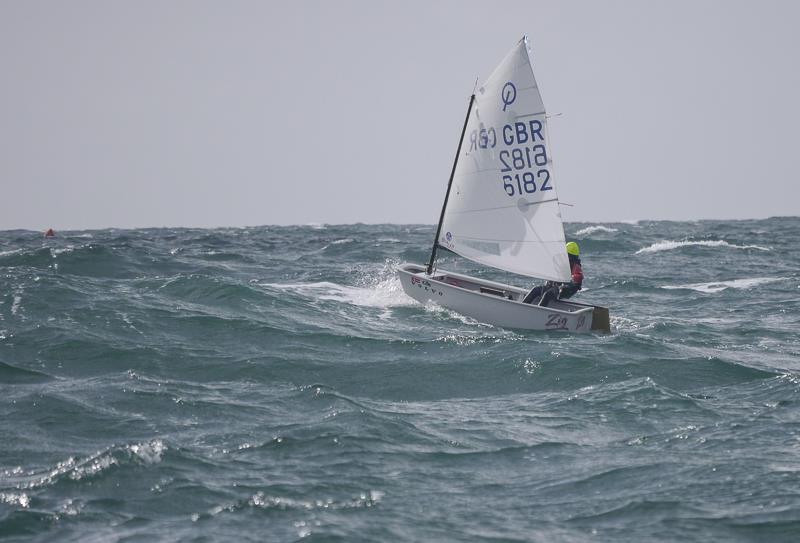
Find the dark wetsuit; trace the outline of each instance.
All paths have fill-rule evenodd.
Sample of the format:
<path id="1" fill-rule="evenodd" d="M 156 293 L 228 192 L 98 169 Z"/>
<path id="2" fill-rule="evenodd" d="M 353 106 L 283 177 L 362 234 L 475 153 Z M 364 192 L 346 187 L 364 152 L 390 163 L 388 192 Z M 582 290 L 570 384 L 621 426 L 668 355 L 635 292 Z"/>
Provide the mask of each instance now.
<path id="1" fill-rule="evenodd" d="M 569 259 L 572 277 L 572 281 L 565 283 L 561 283 L 548 281 L 542 286 L 534 287 L 526 296 L 523 300 L 523 303 L 533 303 L 538 297 L 538 305 L 545 306 L 553 299 L 567 299 L 574 295 L 582 286 L 583 276 L 580 259 L 574 255 L 569 255 Z"/>

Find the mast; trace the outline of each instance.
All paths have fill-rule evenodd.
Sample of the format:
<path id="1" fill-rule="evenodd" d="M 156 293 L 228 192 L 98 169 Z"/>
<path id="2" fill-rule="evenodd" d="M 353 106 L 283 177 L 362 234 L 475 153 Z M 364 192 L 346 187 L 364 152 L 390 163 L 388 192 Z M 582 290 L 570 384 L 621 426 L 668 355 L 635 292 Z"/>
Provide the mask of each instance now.
<path id="1" fill-rule="evenodd" d="M 432 248 L 431 256 L 426 271 L 427 275 L 431 275 L 435 259 L 438 246 L 438 242 L 451 188 L 465 133 L 471 113 L 471 109 L 476 95 L 473 93 L 470 99 L 468 109 L 462 130 L 450 177 L 448 183 L 447 189 L 436 232 Z"/>

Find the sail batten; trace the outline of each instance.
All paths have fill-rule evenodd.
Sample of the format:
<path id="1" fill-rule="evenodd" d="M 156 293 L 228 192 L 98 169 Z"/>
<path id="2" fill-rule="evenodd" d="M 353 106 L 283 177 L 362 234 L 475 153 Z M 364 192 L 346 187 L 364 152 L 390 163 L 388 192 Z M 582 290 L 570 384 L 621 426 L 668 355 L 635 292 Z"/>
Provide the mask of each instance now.
<path id="1" fill-rule="evenodd" d="M 556 281 L 569 281 L 570 275 L 563 229 L 547 134 L 546 112 L 531 65 L 526 39 L 522 38 L 476 93 L 453 175 L 459 181 L 444 210 L 437 244 L 466 258 L 493 267 L 529 276 Z"/>
<path id="2" fill-rule="evenodd" d="M 526 114 L 522 115 L 518 115 L 516 118 L 518 119 L 530 117 L 541 116 L 547 115 L 545 111 L 541 111 L 539 112 Z"/>

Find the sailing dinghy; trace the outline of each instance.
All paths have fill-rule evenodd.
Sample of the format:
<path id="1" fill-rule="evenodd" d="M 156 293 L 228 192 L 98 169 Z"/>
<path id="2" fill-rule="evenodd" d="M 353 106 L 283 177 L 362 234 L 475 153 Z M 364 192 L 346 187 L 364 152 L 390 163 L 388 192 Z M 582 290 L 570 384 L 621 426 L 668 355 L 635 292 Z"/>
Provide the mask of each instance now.
<path id="1" fill-rule="evenodd" d="M 421 303 L 432 302 L 485 323 L 503 327 L 533 330 L 557 330 L 584 332 L 592 330 L 609 331 L 609 316 L 606 308 L 562 300 L 551 301 L 546 307 L 521 303 L 528 290 L 435 268 L 437 249 L 442 248 L 483 265 L 534 278 L 567 283 L 571 278 L 564 233 L 547 138 L 547 117 L 530 62 L 527 38 L 523 37 L 471 98 L 449 182 L 428 265 L 402 264 L 397 269 L 404 292 Z"/>

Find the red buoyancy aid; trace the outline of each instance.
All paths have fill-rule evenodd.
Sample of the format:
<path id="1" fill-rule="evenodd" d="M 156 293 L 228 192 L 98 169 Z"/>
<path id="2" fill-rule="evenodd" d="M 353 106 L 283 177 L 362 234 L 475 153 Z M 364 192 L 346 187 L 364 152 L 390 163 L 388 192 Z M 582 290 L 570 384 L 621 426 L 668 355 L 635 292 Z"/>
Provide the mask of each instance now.
<path id="1" fill-rule="evenodd" d="M 582 285 L 583 277 L 582 269 L 579 263 L 576 262 L 572 264 L 571 270 L 572 278 L 572 282 L 576 285 L 580 287 Z"/>

